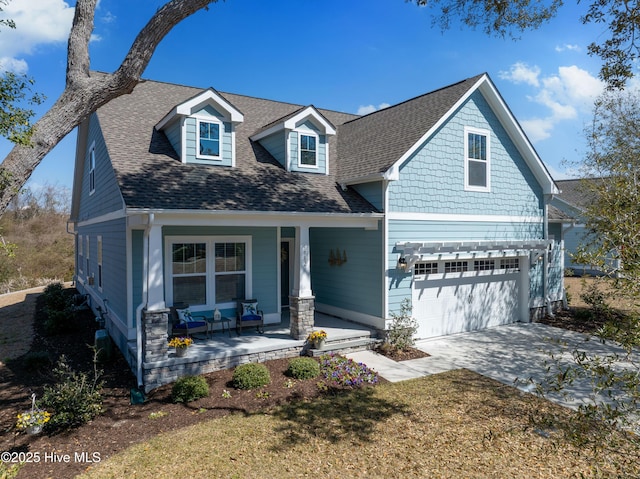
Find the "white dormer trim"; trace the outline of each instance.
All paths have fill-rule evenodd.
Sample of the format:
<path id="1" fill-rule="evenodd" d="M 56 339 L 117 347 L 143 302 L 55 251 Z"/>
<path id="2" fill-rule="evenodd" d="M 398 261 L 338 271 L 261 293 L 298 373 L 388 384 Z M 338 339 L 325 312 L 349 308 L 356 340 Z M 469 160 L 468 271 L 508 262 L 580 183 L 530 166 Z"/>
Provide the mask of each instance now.
<path id="1" fill-rule="evenodd" d="M 243 114 L 214 90 L 211 88 L 176 106 L 156 124 L 155 128 L 159 131 L 172 122 L 177 117 L 184 117 L 191 116 L 208 104 L 212 106 L 223 115 L 224 121 L 228 121 L 235 124 L 243 122 L 244 118 Z"/>
<path id="2" fill-rule="evenodd" d="M 299 124 L 309 118 L 322 134 L 327 135 L 336 135 L 336 128 L 318 112 L 314 106 L 308 106 L 298 112 L 294 115 L 279 122 L 264 130 L 257 133 L 249 138 L 253 141 L 258 141 L 282 130 L 296 130 Z"/>

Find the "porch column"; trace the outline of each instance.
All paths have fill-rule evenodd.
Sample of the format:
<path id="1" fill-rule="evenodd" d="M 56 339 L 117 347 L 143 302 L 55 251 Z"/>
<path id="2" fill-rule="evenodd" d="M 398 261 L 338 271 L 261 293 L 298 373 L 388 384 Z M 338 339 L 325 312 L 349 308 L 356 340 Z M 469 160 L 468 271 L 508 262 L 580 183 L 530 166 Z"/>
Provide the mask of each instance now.
<path id="1" fill-rule="evenodd" d="M 150 227 L 148 235 L 148 284 L 147 311 L 162 310 L 166 308 L 164 297 L 163 257 L 162 227 L 158 225 L 154 225 Z"/>
<path id="2" fill-rule="evenodd" d="M 292 296 L 290 298 L 290 334 L 295 339 L 305 339 L 309 333 L 313 330 L 314 324 L 314 297 L 311 288 L 310 263 L 309 226 L 304 225 L 296 228 L 294 264 L 294 284 Z"/>

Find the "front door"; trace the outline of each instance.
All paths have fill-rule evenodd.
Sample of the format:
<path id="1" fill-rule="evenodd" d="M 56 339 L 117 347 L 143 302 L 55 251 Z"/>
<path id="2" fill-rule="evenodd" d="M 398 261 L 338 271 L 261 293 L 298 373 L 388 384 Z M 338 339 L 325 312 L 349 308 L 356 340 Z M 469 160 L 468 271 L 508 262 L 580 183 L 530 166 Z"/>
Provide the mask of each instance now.
<path id="1" fill-rule="evenodd" d="M 283 240 L 281 243 L 281 253 L 280 257 L 281 267 L 280 269 L 281 273 L 281 306 L 284 308 L 289 306 L 289 298 L 291 291 L 290 287 L 291 269 L 293 265 L 292 261 L 290 261 L 291 244 L 291 240 Z"/>

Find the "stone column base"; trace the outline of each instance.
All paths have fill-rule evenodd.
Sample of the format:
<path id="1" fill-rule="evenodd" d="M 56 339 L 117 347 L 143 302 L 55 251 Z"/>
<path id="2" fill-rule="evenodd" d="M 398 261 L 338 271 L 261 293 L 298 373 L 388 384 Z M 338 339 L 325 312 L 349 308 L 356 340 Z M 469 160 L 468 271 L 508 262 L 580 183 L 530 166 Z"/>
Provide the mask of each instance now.
<path id="1" fill-rule="evenodd" d="M 315 297 L 305 297 L 305 298 L 290 296 L 290 301 L 289 305 L 290 311 L 290 334 L 294 339 L 303 340 L 312 332 L 314 327 Z"/>
<path id="2" fill-rule="evenodd" d="M 168 337 L 169 309 L 164 309 L 149 311 L 145 309 L 142 315 L 142 336 L 143 362 L 152 362 L 166 359 L 168 351 Z"/>

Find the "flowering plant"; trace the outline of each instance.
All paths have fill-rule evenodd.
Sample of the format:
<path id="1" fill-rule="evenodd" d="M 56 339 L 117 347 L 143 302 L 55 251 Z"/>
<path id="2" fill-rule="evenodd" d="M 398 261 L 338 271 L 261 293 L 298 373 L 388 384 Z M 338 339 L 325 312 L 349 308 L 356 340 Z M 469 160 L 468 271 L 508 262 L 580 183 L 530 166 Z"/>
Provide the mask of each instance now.
<path id="1" fill-rule="evenodd" d="M 327 336 L 327 333 L 323 330 L 318 330 L 310 333 L 307 339 L 308 342 L 316 342 L 322 340 L 326 340 Z"/>
<path id="2" fill-rule="evenodd" d="M 174 337 L 168 343 L 169 347 L 182 348 L 186 348 L 192 344 L 193 340 L 189 337 Z"/>
<path id="3" fill-rule="evenodd" d="M 16 427 L 21 430 L 26 429 L 37 426 L 42 426 L 46 423 L 51 419 L 51 414 L 47 411 L 36 408 L 35 399 L 36 395 L 34 393 L 32 396 L 32 405 L 31 410 L 17 415 L 17 422 Z"/>

